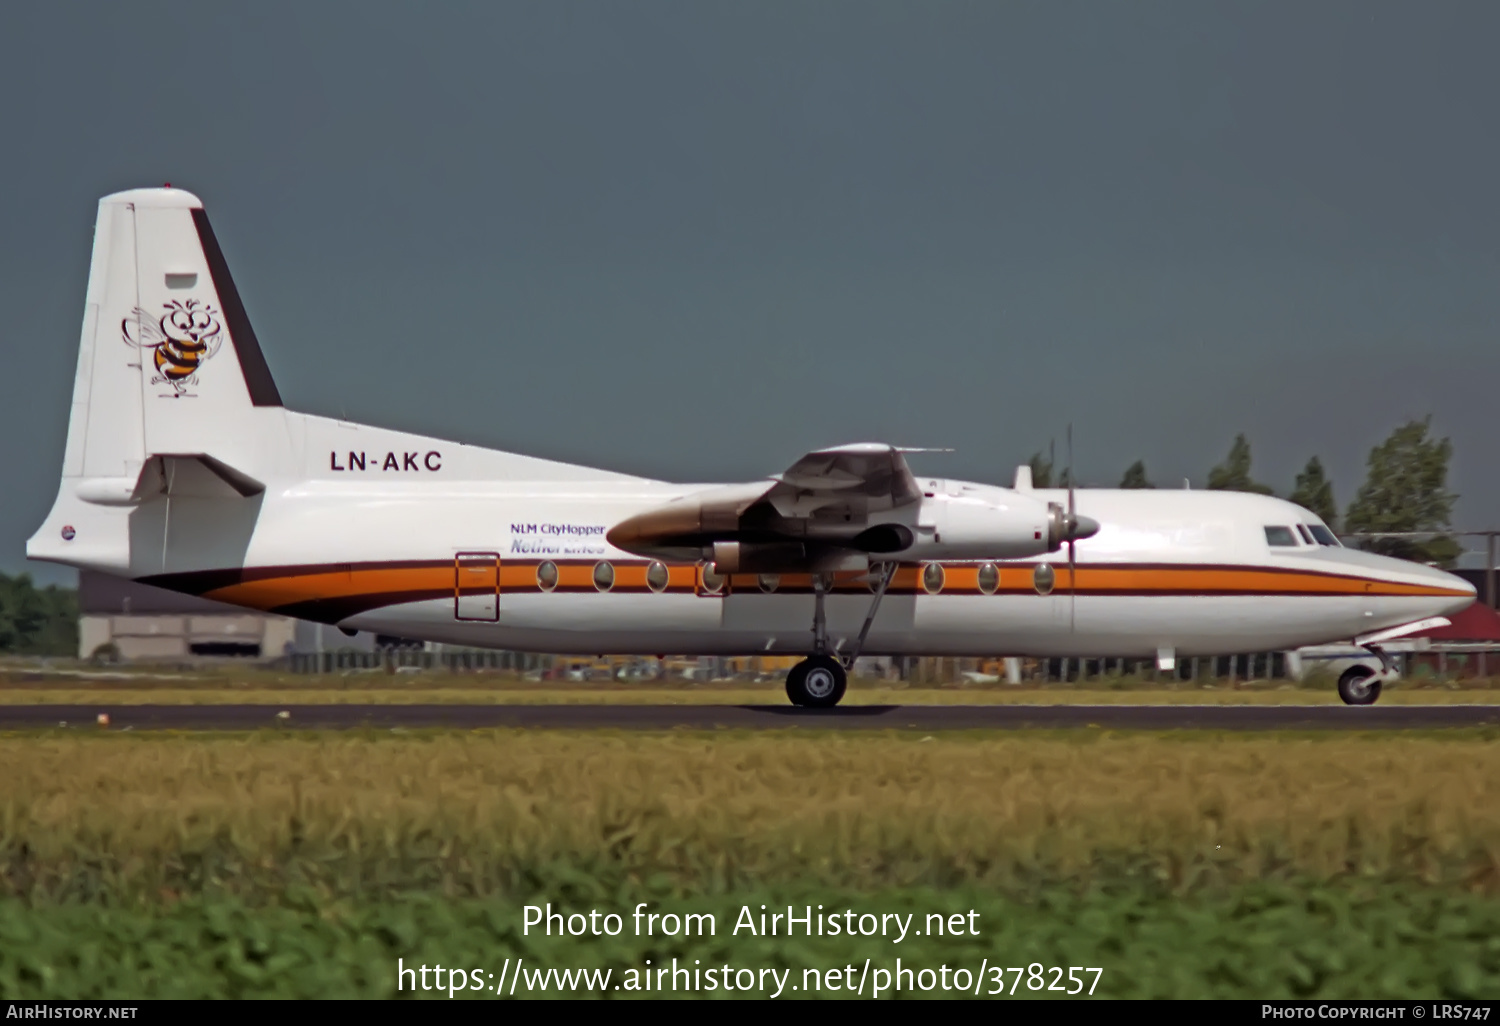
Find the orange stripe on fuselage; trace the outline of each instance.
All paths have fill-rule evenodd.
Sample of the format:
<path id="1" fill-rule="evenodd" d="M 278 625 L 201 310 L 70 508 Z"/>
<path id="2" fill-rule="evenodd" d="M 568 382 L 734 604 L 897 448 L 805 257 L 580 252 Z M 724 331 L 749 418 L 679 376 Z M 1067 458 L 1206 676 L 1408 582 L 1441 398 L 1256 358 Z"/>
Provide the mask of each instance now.
<path id="1" fill-rule="evenodd" d="M 1093 591 L 1116 593 L 1184 592 L 1210 594 L 1306 594 L 1310 595 L 1359 594 L 1398 596 L 1462 596 L 1464 592 L 1424 585 L 1409 584 L 1319 572 L 1220 568 L 1136 568 L 1078 567 L 1076 588 L 1081 593 Z M 1054 565 L 1058 589 L 1069 587 L 1070 572 L 1066 564 Z M 1009 584 L 1002 569 L 1002 588 Z"/>
<path id="2" fill-rule="evenodd" d="M 1054 595 L 1074 589 L 1081 594 L 1149 596 L 1156 595 L 1254 595 L 1463 597 L 1467 592 L 1442 587 L 1375 580 L 1357 576 L 1296 569 L 1171 566 L 1138 567 L 1078 566 L 1075 586 L 1066 563 L 1054 563 Z M 284 572 L 246 571 L 267 575 L 203 591 L 204 598 L 265 610 L 325 599 L 418 593 L 455 594 L 455 563 L 435 562 L 425 565 L 284 568 Z M 538 561 L 501 561 L 498 586 L 501 593 L 536 593 Z M 944 564 L 943 595 L 980 595 L 977 564 Z M 1035 564 L 999 563 L 999 594 L 1032 594 Z M 593 562 L 558 562 L 558 591 L 593 591 Z M 614 562 L 614 592 L 647 592 L 647 562 Z M 924 594 L 921 565 L 902 565 L 889 587 L 892 594 Z M 668 592 L 694 593 L 697 582 L 696 565 L 669 565 Z M 870 587 L 859 572 L 835 573 L 832 590 L 837 593 L 869 593 Z M 812 590 L 812 574 L 780 574 L 776 593 L 806 593 Z M 730 594 L 759 594 L 759 574 L 730 574 Z M 477 573 L 465 583 L 464 592 L 493 588 L 494 574 Z"/>
<path id="3" fill-rule="evenodd" d="M 206 592 L 205 598 L 266 610 L 314 600 L 389 593 L 432 590 L 453 593 L 455 586 L 454 563 L 433 566 L 388 568 L 361 568 L 298 573 L 233 584 Z"/>

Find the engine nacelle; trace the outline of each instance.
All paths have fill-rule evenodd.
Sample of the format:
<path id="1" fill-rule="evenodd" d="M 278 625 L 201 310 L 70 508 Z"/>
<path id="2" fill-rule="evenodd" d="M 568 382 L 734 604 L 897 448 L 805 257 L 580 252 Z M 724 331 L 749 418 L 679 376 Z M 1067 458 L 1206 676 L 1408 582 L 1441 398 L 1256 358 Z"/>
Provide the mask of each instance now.
<path id="1" fill-rule="evenodd" d="M 795 572 L 804 568 L 808 562 L 806 547 L 798 543 L 755 543 L 747 544 L 736 541 L 720 541 L 713 544 L 705 553 L 717 573 L 762 573 Z"/>
<path id="2" fill-rule="evenodd" d="M 900 552 L 902 559 L 1014 559 L 1037 555 L 1054 550 L 1052 514 L 1046 503 L 1018 492 L 1001 495 L 936 495 L 925 498 L 919 515 L 916 536 L 910 546 Z"/>

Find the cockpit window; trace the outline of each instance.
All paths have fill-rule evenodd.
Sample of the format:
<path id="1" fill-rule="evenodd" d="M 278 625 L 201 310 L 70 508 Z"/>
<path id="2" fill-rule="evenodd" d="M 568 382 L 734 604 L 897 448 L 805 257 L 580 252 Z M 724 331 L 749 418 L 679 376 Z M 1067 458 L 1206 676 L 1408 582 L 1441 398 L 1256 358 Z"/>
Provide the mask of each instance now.
<path id="1" fill-rule="evenodd" d="M 1342 547 L 1336 536 L 1325 526 L 1321 525 L 1309 525 L 1309 529 L 1313 537 L 1320 545 L 1336 547 Z"/>
<path id="2" fill-rule="evenodd" d="M 1304 542 L 1309 545 L 1315 544 L 1309 532 L 1308 528 L 1305 525 L 1299 524 L 1296 527 Z"/>
<path id="3" fill-rule="evenodd" d="M 1291 528 L 1284 526 L 1266 526 L 1264 530 L 1268 545 L 1274 547 L 1295 547 L 1297 543 L 1296 537 Z"/>

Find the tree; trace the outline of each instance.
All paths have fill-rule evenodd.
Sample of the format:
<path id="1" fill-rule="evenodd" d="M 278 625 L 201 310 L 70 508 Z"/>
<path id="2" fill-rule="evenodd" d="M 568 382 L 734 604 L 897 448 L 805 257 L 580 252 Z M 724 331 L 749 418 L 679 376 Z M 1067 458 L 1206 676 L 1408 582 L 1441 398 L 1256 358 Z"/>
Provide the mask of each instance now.
<path id="1" fill-rule="evenodd" d="M 1122 489 L 1151 489 L 1156 487 L 1147 478 L 1143 461 L 1138 460 L 1126 470 L 1119 486 Z"/>
<path id="2" fill-rule="evenodd" d="M 1291 502 L 1301 506 L 1318 516 L 1333 530 L 1337 529 L 1337 508 L 1331 484 L 1318 457 L 1314 456 L 1297 476 L 1294 490 L 1289 498 Z"/>
<path id="3" fill-rule="evenodd" d="M 1031 469 L 1033 485 L 1038 488 L 1048 488 L 1052 486 L 1053 459 L 1049 456 L 1044 458 L 1041 452 L 1036 452 L 1028 462 Z"/>
<path id="4" fill-rule="evenodd" d="M 1450 439 L 1429 439 L 1430 417 L 1398 427 L 1386 440 L 1372 449 L 1367 460 L 1367 476 L 1345 515 L 1345 528 L 1349 533 L 1438 532 L 1451 526 L 1451 512 L 1457 496 L 1445 490 L 1452 449 Z M 1461 550 L 1452 537 L 1439 536 L 1431 539 L 1377 538 L 1363 540 L 1360 547 L 1386 555 L 1449 566 Z"/>
<path id="5" fill-rule="evenodd" d="M 1213 490 L 1229 490 L 1269 495 L 1274 493 L 1271 488 L 1252 480 L 1250 476 L 1251 459 L 1250 446 L 1244 435 L 1238 434 L 1225 461 L 1211 470 L 1208 479 L 1208 489 Z"/>
<path id="6" fill-rule="evenodd" d="M 57 655 L 75 655 L 77 651 L 77 625 L 78 617 L 76 592 L 52 586 L 37 590 L 26 573 L 12 578 L 0 572 L 0 651 L 22 654 Z"/>

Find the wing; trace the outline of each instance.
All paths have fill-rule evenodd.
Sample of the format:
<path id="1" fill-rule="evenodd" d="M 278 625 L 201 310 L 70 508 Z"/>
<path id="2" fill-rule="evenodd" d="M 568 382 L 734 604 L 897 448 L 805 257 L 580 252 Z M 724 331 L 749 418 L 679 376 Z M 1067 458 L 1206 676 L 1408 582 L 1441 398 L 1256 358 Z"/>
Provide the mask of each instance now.
<path id="1" fill-rule="evenodd" d="M 610 542 L 623 550 L 659 558 L 728 560 L 729 565 L 748 571 L 753 565 L 791 572 L 835 565 L 840 553 L 890 550 L 886 541 L 863 538 L 870 516 L 922 501 L 922 493 L 899 449 L 888 445 L 861 444 L 816 451 L 799 459 L 787 471 L 770 479 L 691 493 L 620 522 L 606 534 Z M 725 546 L 737 546 L 731 559 Z"/>
<path id="2" fill-rule="evenodd" d="M 160 344 L 167 339 L 159 327 L 158 320 L 151 314 L 137 306 L 121 323 L 122 337 L 126 344 L 136 347 L 150 348 Z M 138 333 L 132 329 L 138 328 Z"/>
<path id="3" fill-rule="evenodd" d="M 922 493 L 900 449 L 879 443 L 863 443 L 815 451 L 802 457 L 785 472 L 773 478 L 776 483 L 764 497 L 783 518 L 847 518 L 857 522 L 872 513 L 882 512 L 920 501 Z"/>

